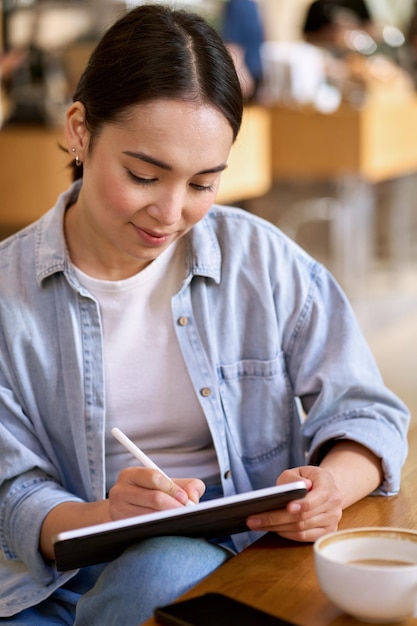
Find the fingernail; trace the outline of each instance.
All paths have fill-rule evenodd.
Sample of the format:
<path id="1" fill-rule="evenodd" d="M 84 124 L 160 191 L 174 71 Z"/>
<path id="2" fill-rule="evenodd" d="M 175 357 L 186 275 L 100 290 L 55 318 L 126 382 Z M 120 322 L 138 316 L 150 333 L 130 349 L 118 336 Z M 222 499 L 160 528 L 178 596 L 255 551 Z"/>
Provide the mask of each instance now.
<path id="1" fill-rule="evenodd" d="M 183 491 L 178 491 L 175 496 L 175 497 L 181 504 L 185 505 L 188 503 L 189 499 L 187 494 Z"/>
<path id="2" fill-rule="evenodd" d="M 260 528 L 262 524 L 261 520 L 258 518 L 251 518 L 247 520 L 247 524 L 250 528 L 255 530 L 256 529 Z"/>
<path id="3" fill-rule="evenodd" d="M 191 499 L 192 499 L 194 503 L 198 503 L 200 500 L 200 494 L 198 490 L 192 490 L 191 495 Z"/>

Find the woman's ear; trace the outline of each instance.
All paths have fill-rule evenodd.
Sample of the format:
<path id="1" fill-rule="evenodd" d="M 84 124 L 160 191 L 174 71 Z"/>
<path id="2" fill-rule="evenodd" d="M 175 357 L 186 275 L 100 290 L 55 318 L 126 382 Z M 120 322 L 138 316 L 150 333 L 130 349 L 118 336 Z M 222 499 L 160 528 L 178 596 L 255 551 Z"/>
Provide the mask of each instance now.
<path id="1" fill-rule="evenodd" d="M 86 127 L 85 120 L 85 107 L 81 102 L 77 101 L 71 105 L 67 111 L 65 123 L 65 135 L 68 152 L 81 163 L 84 161 L 87 154 L 89 141 L 89 133 Z"/>

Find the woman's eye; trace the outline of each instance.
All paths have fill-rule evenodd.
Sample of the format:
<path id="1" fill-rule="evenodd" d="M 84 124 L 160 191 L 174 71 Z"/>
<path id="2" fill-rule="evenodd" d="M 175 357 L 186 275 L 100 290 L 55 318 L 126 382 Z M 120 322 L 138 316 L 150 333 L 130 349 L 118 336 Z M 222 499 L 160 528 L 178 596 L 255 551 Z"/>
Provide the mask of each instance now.
<path id="1" fill-rule="evenodd" d="M 214 190 L 214 186 L 213 184 L 207 185 L 202 185 L 194 183 L 193 184 L 192 182 L 191 187 L 197 191 L 204 191 L 211 192 Z"/>
<path id="2" fill-rule="evenodd" d="M 148 185 L 153 183 L 157 179 L 153 178 L 145 178 L 135 175 L 132 171 L 128 170 L 127 169 L 129 177 L 135 182 L 142 185 Z"/>

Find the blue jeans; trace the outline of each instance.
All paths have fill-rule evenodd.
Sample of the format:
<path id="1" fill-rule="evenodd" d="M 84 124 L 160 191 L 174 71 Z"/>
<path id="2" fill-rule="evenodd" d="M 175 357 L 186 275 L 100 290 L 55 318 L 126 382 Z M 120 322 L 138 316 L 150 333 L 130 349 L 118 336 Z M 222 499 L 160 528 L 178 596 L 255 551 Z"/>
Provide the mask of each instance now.
<path id="1" fill-rule="evenodd" d="M 82 626 L 138 626 L 151 617 L 156 606 L 169 603 L 192 587 L 233 556 L 229 544 L 225 542 L 225 547 L 206 540 L 183 537 L 158 537 L 143 541 L 130 547 L 112 562 L 81 569 L 77 576 L 39 605 L 25 610 L 13 617 L 0 619 L 0 625 L 27 626 L 59 625 Z M 209 499 L 212 494 L 208 492 L 205 499 Z"/>

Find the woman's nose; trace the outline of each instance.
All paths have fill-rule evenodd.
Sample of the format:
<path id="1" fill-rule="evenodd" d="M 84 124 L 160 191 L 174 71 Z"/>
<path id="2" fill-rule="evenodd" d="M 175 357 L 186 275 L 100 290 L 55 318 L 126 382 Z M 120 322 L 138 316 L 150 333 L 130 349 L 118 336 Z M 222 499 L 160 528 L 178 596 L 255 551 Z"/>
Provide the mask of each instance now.
<path id="1" fill-rule="evenodd" d="M 148 213 L 162 224 L 167 225 L 172 225 L 177 223 L 181 218 L 185 200 L 185 193 L 181 190 L 174 190 L 160 195 L 156 202 L 148 209 Z"/>

